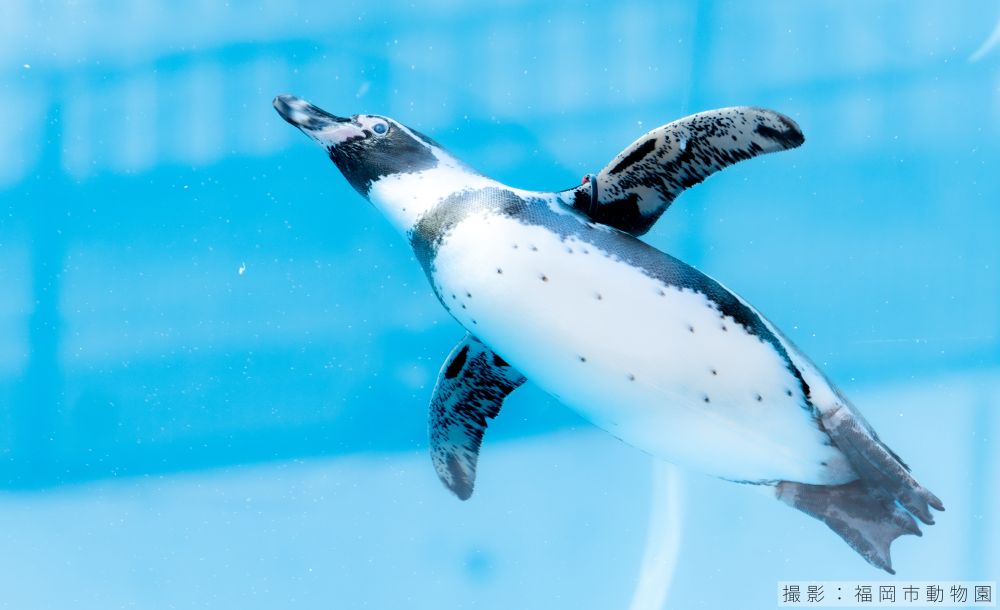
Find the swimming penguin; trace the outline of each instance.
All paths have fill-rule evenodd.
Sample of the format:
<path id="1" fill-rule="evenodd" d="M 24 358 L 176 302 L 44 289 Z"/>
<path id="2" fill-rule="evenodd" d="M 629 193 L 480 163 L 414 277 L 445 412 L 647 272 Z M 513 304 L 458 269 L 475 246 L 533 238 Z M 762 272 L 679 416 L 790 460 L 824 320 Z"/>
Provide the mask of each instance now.
<path id="1" fill-rule="evenodd" d="M 944 510 L 941 501 L 913 478 L 907 465 L 885 444 L 846 397 L 765 317 L 714 279 L 639 240 L 680 193 L 720 169 L 761 154 L 795 148 L 805 140 L 796 123 L 779 113 L 752 107 L 733 107 L 695 114 L 650 131 L 577 187 L 553 193 L 510 188 L 470 168 L 428 137 L 390 118 L 368 114 L 343 119 L 293 96 L 280 95 L 272 103 L 283 118 L 321 145 L 357 192 L 374 204 L 409 242 L 439 301 L 468 332 L 445 360 L 431 398 L 429 427 L 432 462 L 442 482 L 463 500 L 472 494 L 480 445 L 488 422 L 499 414 L 504 399 L 528 379 L 621 440 L 658 457 L 731 481 L 772 487 L 778 499 L 826 523 L 868 562 L 891 573 L 890 543 L 901 534 L 921 535 L 915 518 L 932 525 L 931 509 Z"/>

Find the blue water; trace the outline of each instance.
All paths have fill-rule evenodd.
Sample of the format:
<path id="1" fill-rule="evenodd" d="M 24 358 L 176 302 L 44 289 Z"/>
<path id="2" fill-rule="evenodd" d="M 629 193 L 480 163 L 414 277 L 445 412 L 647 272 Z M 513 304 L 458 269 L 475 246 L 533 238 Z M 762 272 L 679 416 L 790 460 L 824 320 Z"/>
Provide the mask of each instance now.
<path id="1" fill-rule="evenodd" d="M 475 167 L 514 186 L 542 189 L 571 187 L 648 129 L 696 111 L 740 103 L 770 107 L 796 118 L 808 138 L 801 149 L 741 163 L 684 194 L 646 239 L 714 276 L 760 308 L 845 389 L 884 437 L 949 508 L 921 539 L 903 538 L 893 546 L 898 579 L 996 579 L 1000 566 L 1000 151 L 1000 49 L 986 45 L 1000 17 L 998 2 L 615 2 L 385 2 L 63 2 L 5 1 L 0 31 L 0 214 L 0 607 L 7 608 L 761 608 L 773 606 L 778 580 L 884 579 L 821 524 L 751 490 L 660 465 L 591 426 L 529 384 L 513 396 L 487 436 L 475 498 L 459 503 L 437 482 L 426 454 L 426 402 L 440 363 L 464 332 L 437 304 L 407 246 L 310 143 L 276 115 L 269 102 L 277 93 L 295 93 L 339 114 L 382 113 L 429 134 Z"/>

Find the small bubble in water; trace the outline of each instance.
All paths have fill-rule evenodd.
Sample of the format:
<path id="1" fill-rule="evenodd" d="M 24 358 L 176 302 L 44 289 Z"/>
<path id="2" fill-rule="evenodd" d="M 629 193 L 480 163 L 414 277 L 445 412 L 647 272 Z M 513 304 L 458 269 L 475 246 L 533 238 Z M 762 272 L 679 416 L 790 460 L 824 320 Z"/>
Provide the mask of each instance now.
<path id="1" fill-rule="evenodd" d="M 242 276 L 245 273 L 246 269 L 246 265 L 245 263 L 241 263 L 238 269 L 238 274 Z"/>

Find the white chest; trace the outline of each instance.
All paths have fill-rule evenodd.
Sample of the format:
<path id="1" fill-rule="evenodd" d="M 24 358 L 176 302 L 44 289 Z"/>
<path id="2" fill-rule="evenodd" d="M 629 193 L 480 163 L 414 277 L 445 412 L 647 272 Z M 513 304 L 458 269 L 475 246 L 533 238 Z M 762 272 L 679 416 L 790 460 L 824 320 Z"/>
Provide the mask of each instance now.
<path id="1" fill-rule="evenodd" d="M 467 218 L 452 229 L 434 259 L 433 278 L 443 301 L 457 320 L 538 385 L 624 441 L 653 454 L 720 476 L 738 480 L 793 480 L 825 484 L 837 476 L 831 463 L 839 461 L 839 453 L 823 444 L 824 438 L 798 405 L 801 398 L 797 382 L 773 347 L 722 315 L 702 293 L 665 284 L 615 256 L 572 236 L 565 239 L 542 226 L 529 226 L 508 217 L 483 214 Z"/>

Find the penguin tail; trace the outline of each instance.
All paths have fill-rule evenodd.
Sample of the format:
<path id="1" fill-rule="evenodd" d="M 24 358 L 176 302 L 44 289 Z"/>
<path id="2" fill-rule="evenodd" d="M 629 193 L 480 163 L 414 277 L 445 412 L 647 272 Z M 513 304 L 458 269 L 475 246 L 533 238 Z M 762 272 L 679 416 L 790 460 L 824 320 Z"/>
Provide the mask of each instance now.
<path id="1" fill-rule="evenodd" d="M 914 479 L 905 463 L 882 442 L 860 415 L 848 405 L 838 405 L 821 415 L 820 422 L 834 444 L 847 458 L 859 478 L 846 484 L 829 486 L 782 481 L 776 485 L 778 499 L 824 522 L 871 564 L 892 574 L 890 548 L 891 542 L 903 534 L 922 535 L 914 516 L 927 525 L 935 523 L 930 509 L 944 510 L 943 502 Z"/>

